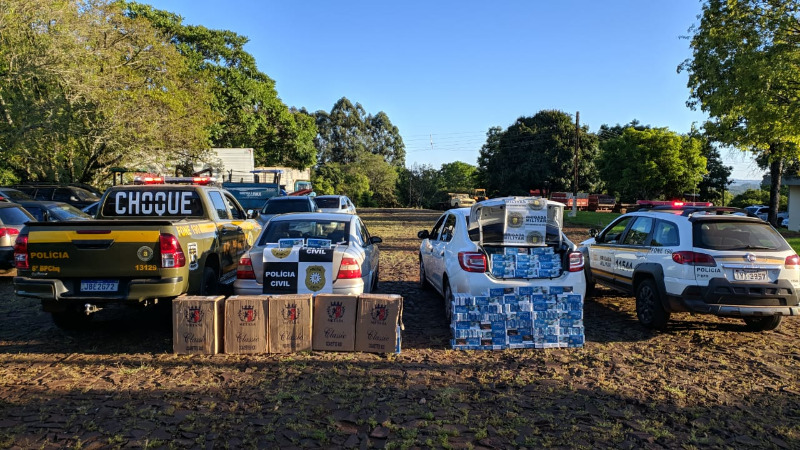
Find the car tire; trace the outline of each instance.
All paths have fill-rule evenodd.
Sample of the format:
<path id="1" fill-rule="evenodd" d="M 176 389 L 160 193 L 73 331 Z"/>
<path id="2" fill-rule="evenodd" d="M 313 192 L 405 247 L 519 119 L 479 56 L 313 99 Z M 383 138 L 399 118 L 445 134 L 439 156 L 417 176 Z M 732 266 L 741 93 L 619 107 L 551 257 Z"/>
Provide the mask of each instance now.
<path id="1" fill-rule="evenodd" d="M 757 317 L 744 317 L 743 319 L 745 323 L 748 330 L 753 331 L 768 331 L 773 330 L 779 327 L 782 321 L 782 316 L 778 315 L 773 316 Z"/>
<path id="2" fill-rule="evenodd" d="M 452 304 L 453 296 L 449 281 L 445 279 L 444 284 L 445 285 L 444 292 L 444 304 L 445 316 L 449 324 L 452 320 Z"/>
<path id="3" fill-rule="evenodd" d="M 428 289 L 430 288 L 430 284 L 427 279 L 425 273 L 425 269 L 423 261 L 421 256 L 420 255 L 419 262 L 419 285 L 421 289 Z"/>
<path id="4" fill-rule="evenodd" d="M 219 285 L 218 278 L 214 269 L 209 267 L 205 267 L 203 273 L 202 283 L 201 283 L 199 295 L 215 295 L 219 293 Z"/>
<path id="5" fill-rule="evenodd" d="M 376 292 L 379 287 L 379 267 L 377 267 L 372 281 L 371 290 L 370 292 Z"/>
<path id="6" fill-rule="evenodd" d="M 61 312 L 50 312 L 54 324 L 60 329 L 70 331 L 86 329 L 92 321 L 92 315 L 88 315 L 77 307 L 73 307 Z"/>
<path id="7" fill-rule="evenodd" d="M 661 296 L 653 279 L 645 279 L 639 283 L 636 289 L 636 309 L 637 317 L 641 324 L 648 328 L 655 329 L 663 329 L 666 325 L 670 317 L 670 313 L 664 309 L 661 299 Z"/>
<path id="8" fill-rule="evenodd" d="M 586 288 L 585 299 L 592 299 L 595 295 L 596 282 L 593 280 L 591 278 L 588 267 L 584 267 L 584 273 L 586 284 Z"/>

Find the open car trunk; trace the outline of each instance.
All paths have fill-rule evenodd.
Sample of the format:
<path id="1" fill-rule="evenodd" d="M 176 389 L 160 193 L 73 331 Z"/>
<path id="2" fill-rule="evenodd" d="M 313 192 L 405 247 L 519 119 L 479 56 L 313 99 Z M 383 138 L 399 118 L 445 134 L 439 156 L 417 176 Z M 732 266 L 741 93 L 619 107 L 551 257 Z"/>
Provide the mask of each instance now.
<path id="1" fill-rule="evenodd" d="M 569 267 L 568 255 L 571 249 L 569 241 L 565 240 L 562 233 L 564 204 L 537 197 L 506 197 L 481 201 L 471 207 L 468 224 L 469 237 L 486 253 L 489 264 L 489 270 L 495 278 L 531 279 L 536 278 L 552 278 L 561 276 L 564 267 Z"/>

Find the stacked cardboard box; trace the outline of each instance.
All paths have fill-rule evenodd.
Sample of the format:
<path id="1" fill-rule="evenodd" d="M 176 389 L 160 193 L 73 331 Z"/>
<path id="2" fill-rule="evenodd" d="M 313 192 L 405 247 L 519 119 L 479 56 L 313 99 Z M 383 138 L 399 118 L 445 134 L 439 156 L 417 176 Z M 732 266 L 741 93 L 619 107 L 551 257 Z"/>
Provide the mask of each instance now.
<path id="1" fill-rule="evenodd" d="M 454 349 L 467 350 L 499 350 L 511 348 L 542 348 L 579 347 L 583 346 L 585 339 L 583 323 L 583 300 L 581 295 L 573 293 L 572 286 L 555 287 L 539 286 L 528 286 L 524 287 L 491 289 L 485 296 L 472 296 L 465 294 L 455 294 L 452 303 L 453 312 L 451 326 L 453 338 L 451 344 Z"/>
<path id="2" fill-rule="evenodd" d="M 389 294 L 338 295 L 334 294 L 287 294 L 270 296 L 266 295 L 232 296 L 226 299 L 221 296 L 180 296 L 173 301 L 173 349 L 176 354 L 216 354 L 224 352 L 230 354 L 286 353 L 310 350 L 359 351 L 378 353 L 399 353 L 401 346 L 402 312 L 402 296 Z"/>
<path id="3" fill-rule="evenodd" d="M 494 277 L 499 278 L 547 278 L 560 276 L 562 269 L 560 258 L 554 254 L 553 247 L 505 247 L 503 253 L 491 254 L 491 272 Z"/>

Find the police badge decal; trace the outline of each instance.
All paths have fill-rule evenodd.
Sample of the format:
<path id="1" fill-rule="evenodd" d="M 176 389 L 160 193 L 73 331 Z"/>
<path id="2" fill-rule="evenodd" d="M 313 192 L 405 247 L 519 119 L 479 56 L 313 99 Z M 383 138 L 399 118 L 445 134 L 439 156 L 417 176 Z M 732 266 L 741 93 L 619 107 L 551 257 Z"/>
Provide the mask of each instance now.
<path id="1" fill-rule="evenodd" d="M 314 266 L 309 266 L 306 270 L 305 284 L 308 289 L 314 292 L 322 290 L 326 284 L 325 271 L 324 267 L 319 265 L 312 265 Z"/>

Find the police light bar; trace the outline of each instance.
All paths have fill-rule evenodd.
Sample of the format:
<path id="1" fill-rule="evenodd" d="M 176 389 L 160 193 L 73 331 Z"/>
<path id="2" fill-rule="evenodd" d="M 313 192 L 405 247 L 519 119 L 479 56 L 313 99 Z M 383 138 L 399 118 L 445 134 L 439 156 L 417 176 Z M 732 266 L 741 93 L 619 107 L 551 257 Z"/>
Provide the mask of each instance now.
<path id="1" fill-rule="evenodd" d="M 171 184 L 186 184 L 203 185 L 207 185 L 215 183 L 216 179 L 213 177 L 164 177 L 164 182 Z"/>
<path id="2" fill-rule="evenodd" d="M 148 175 L 146 176 L 138 176 L 134 178 L 134 184 L 164 184 L 164 178 L 159 176 L 154 176 Z"/>

